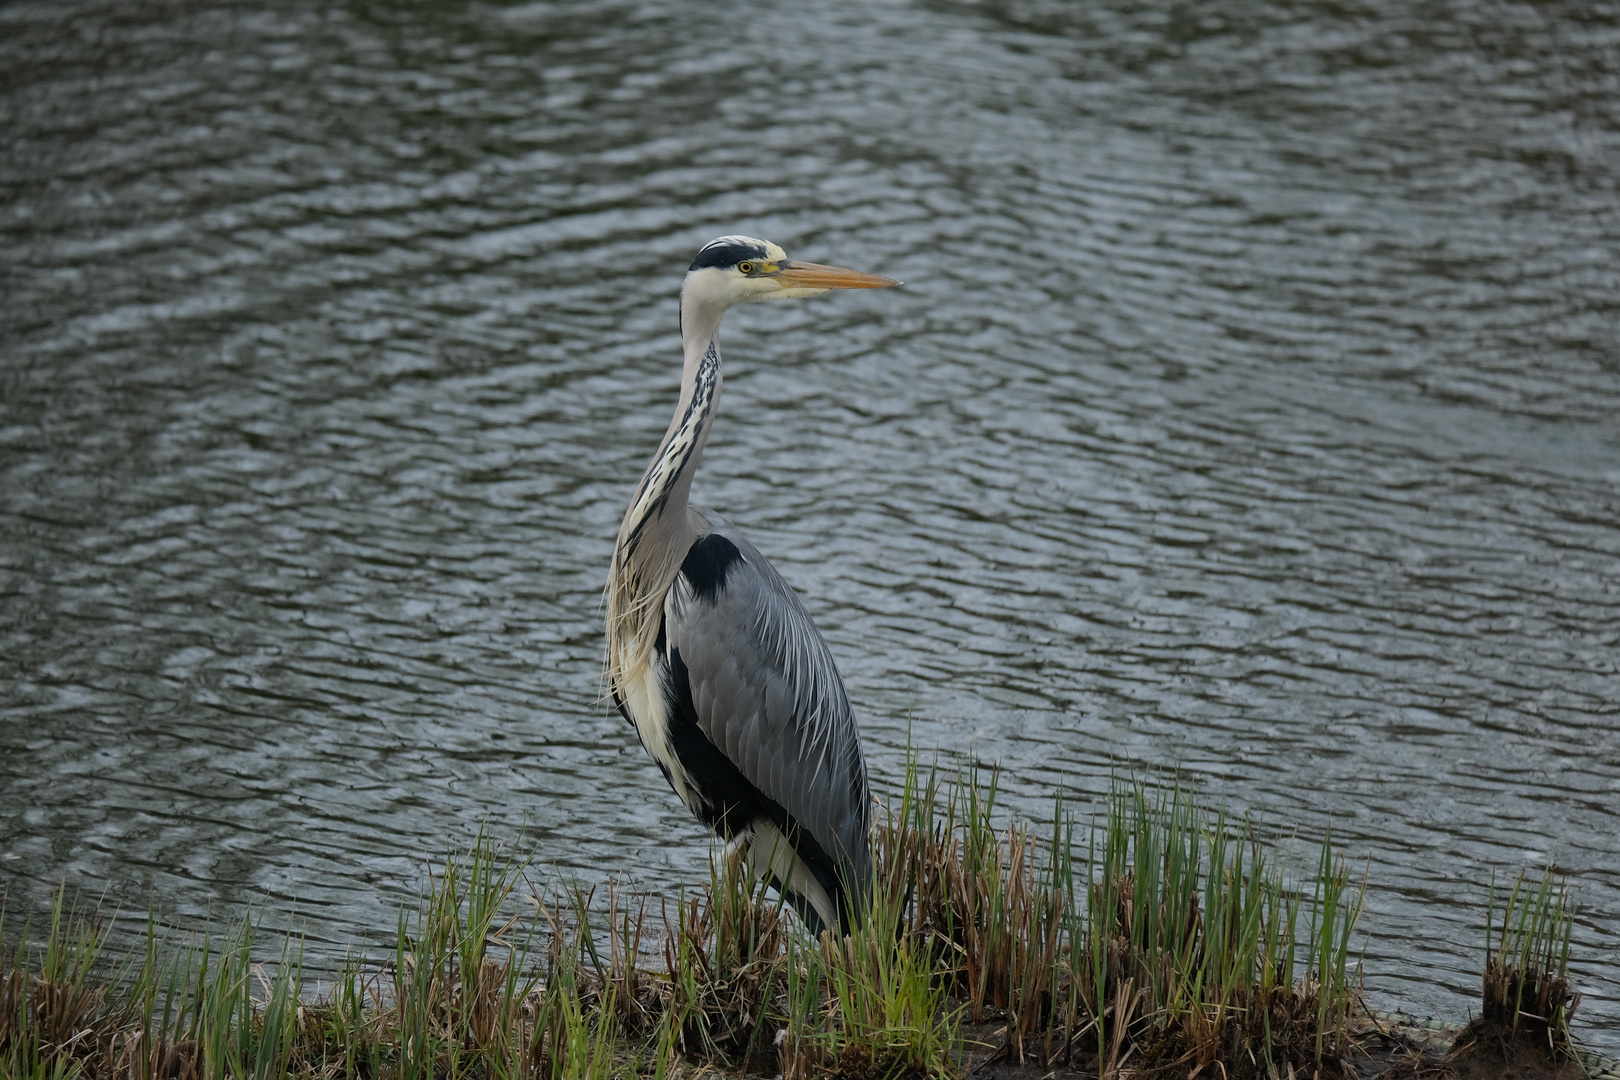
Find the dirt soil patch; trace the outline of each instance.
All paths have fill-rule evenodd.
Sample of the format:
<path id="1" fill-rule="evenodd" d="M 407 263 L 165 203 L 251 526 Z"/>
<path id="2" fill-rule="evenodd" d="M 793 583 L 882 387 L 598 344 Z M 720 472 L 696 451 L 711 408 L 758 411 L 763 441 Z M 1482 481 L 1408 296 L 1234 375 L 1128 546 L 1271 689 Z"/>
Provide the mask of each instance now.
<path id="1" fill-rule="evenodd" d="M 1548 1038 L 1545 1029 L 1513 1032 L 1479 1018 L 1462 1029 L 1444 1050 L 1437 1048 L 1437 1041 L 1424 1032 L 1410 1033 L 1394 1028 L 1374 1033 L 1360 1042 L 1368 1056 L 1354 1063 L 1360 1080 L 1585 1080 L 1588 1072 L 1567 1047 L 1558 1047 Z"/>

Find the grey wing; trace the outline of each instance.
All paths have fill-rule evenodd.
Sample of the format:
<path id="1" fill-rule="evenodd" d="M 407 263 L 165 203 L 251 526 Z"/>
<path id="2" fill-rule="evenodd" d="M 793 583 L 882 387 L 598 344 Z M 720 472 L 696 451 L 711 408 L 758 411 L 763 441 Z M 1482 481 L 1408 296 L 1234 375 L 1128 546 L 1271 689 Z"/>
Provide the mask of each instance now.
<path id="1" fill-rule="evenodd" d="M 665 634 L 673 678 L 676 709 L 690 709 L 690 721 L 758 793 L 781 809 L 815 845 L 794 844 L 813 867 L 816 847 L 832 861 L 821 869 L 835 873 L 839 884 L 863 894 L 870 874 L 868 788 L 857 727 L 831 653 L 795 593 L 740 531 L 718 515 L 703 510 L 701 518 L 711 531 L 694 544 L 665 603 Z M 705 787 L 704 764 L 683 754 L 683 763 L 700 788 Z"/>

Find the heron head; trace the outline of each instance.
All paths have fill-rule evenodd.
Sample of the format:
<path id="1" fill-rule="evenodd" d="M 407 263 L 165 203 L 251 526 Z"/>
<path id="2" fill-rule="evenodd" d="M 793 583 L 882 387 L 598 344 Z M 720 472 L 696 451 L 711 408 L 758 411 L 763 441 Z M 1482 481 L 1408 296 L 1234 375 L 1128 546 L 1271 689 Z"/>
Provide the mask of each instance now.
<path id="1" fill-rule="evenodd" d="M 868 273 L 788 259 L 783 249 L 774 243 L 746 236 L 732 235 L 718 238 L 702 248 L 691 265 L 682 291 L 704 306 L 714 304 L 723 309 L 739 303 L 815 296 L 832 289 L 881 288 L 902 284 L 897 280 Z"/>

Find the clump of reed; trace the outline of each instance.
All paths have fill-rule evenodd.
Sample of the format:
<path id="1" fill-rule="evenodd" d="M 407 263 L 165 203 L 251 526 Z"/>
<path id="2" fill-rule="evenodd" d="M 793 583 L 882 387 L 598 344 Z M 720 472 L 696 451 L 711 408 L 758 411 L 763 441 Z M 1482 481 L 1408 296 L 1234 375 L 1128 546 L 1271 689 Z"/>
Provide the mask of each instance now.
<path id="1" fill-rule="evenodd" d="M 1487 903 L 1481 1013 L 1458 1033 L 1443 1055 L 1414 1044 L 1398 1030 L 1383 1037 L 1397 1051 L 1378 1080 L 1496 1080 L 1505 1077 L 1575 1080 L 1601 1072 L 1593 1056 L 1574 1046 L 1569 1025 L 1580 999 L 1568 980 L 1568 963 L 1575 914 L 1567 884 L 1558 882 L 1549 868 L 1534 885 L 1522 871 L 1510 891 L 1500 898 L 1493 879 Z"/>
<path id="2" fill-rule="evenodd" d="M 1001 1020 L 999 1055 L 1040 1065 L 1085 1063 L 1103 1076 L 1125 1071 L 1219 1071 L 1231 1078 L 1313 1072 L 1336 1065 L 1349 1049 L 1349 1026 L 1359 991 L 1347 974 L 1351 933 L 1361 901 L 1329 839 L 1324 839 L 1305 887 L 1292 886 L 1248 826 L 1202 813 L 1184 788 L 1117 785 L 1083 848 L 1075 842 L 1076 824 L 1059 799 L 1044 841 L 1026 825 L 995 829 L 996 784 L 971 774 L 946 792 L 937 776 L 912 768 L 883 837 L 884 862 L 908 892 L 906 933 L 931 941 L 936 968 L 974 1021 Z"/>
<path id="3" fill-rule="evenodd" d="M 1071 1010 L 1093 1027 L 1102 1072 L 1118 1072 L 1135 1053 L 1139 1068 L 1189 1066 L 1193 1074 L 1216 1066 L 1225 1077 L 1313 1075 L 1340 1063 L 1349 1048 L 1349 1027 L 1360 989 L 1348 976 L 1350 937 L 1362 903 L 1328 837 L 1323 839 L 1306 885 L 1293 885 L 1247 824 L 1238 827 L 1224 815 L 1202 815 L 1183 788 L 1154 792 L 1140 786 L 1114 791 L 1089 880 L 1091 903 L 1077 931 L 1078 961 Z"/>
<path id="4" fill-rule="evenodd" d="M 1482 983 L 1482 1014 L 1458 1036 L 1451 1052 L 1454 1059 L 1475 1050 L 1512 1056 L 1515 1050 L 1554 1064 L 1571 1060 L 1572 1053 L 1569 1023 L 1580 1001 L 1568 979 L 1568 960 L 1574 920 L 1573 906 L 1567 884 L 1556 883 L 1550 868 L 1535 885 L 1529 885 L 1522 871 L 1503 901 L 1497 923 L 1497 894 L 1493 880 L 1487 906 L 1486 955 Z"/>
<path id="5" fill-rule="evenodd" d="M 26 925 L 11 956 L 0 947 L 0 1066 L 8 1066 L 10 1074 L 42 1077 L 64 1075 L 70 1070 L 72 1050 L 106 1009 L 106 988 L 95 971 L 107 940 L 104 925 L 94 912 L 87 914 L 68 902 L 65 888 L 54 897 L 44 941 L 36 948 Z M 4 913 L 0 911 L 0 942 L 6 930 Z"/>
<path id="6" fill-rule="evenodd" d="M 326 994 L 308 994 L 298 944 L 285 938 L 275 961 L 264 962 L 257 927 L 247 919 L 221 934 L 176 942 L 150 920 L 142 949 L 103 964 L 107 932 L 99 911 L 82 912 L 69 901 L 65 886 L 55 895 L 44 940 L 35 942 L 25 926 L 9 959 L 0 958 L 0 1077 L 192 1078 L 515 1076 L 583 1077 L 607 1074 L 571 1067 L 597 1043 L 598 1009 L 569 991 L 574 957 L 566 940 L 537 955 L 534 934 L 499 916 L 520 878 L 518 865 L 480 838 L 467 855 L 449 858 L 431 877 L 419 911 L 402 913 L 394 956 L 380 964 L 349 963 Z"/>
<path id="7" fill-rule="evenodd" d="M 763 883 L 750 880 L 738 852 L 728 852 L 711 865 L 710 879 L 698 895 L 678 901 L 675 921 L 665 915 L 664 956 L 667 973 L 659 1048 L 661 1062 L 674 1050 L 745 1064 L 755 1063 L 771 1044 L 770 1016 L 784 985 L 784 955 L 792 934 L 786 911 L 766 897 Z"/>
<path id="8" fill-rule="evenodd" d="M 933 943 L 925 936 L 906 932 L 910 886 L 902 864 L 892 854 L 908 842 L 891 828 L 880 830 L 875 879 L 866 914 L 847 936 L 824 932 L 816 942 L 794 941 L 786 958 L 790 982 L 784 1002 L 787 1026 L 782 1029 L 782 1075 L 788 1080 L 824 1074 L 849 1080 L 931 1080 L 955 1075 L 960 1050 L 959 1007 L 952 1003 Z"/>
<path id="9" fill-rule="evenodd" d="M 1200 811 L 1184 788 L 1119 784 L 1089 831 L 1059 799 L 1045 828 L 999 823 L 995 774 L 948 777 L 912 763 L 874 831 L 875 870 L 868 914 L 851 934 L 812 937 L 730 857 L 718 856 L 698 891 L 652 909 L 620 890 L 555 889 L 543 900 L 528 882 L 526 861 L 503 855 L 483 838 L 433 872 L 419 908 L 402 914 L 392 957 L 349 964 L 330 988 L 311 992 L 296 944 L 284 942 L 275 961 L 263 964 L 255 927 L 245 922 L 219 938 L 176 945 L 150 924 L 143 950 L 108 964 L 104 926 L 59 895 L 43 942 L 24 936 L 0 966 L 0 1074 L 33 1077 L 528 1077 L 586 1080 L 644 1073 L 665 1080 L 693 1068 L 849 1080 L 941 1080 L 993 1060 L 1119 1075 L 1125 1072 L 1272 1078 L 1331 1072 L 1343 1058 L 1356 990 L 1346 968 L 1359 897 L 1326 840 L 1304 884 L 1293 884 L 1246 825 Z"/>
<path id="10" fill-rule="evenodd" d="M 55 894 L 44 939 L 36 943 L 25 925 L 10 959 L 0 957 L 0 1074 L 17 1077 L 119 1076 L 139 1080 L 155 1077 L 226 1076 L 278 1077 L 286 1074 L 302 1020 L 298 954 L 289 942 L 271 972 L 254 960 L 255 928 L 245 921 L 219 939 L 206 934 L 201 942 L 170 952 L 150 919 L 144 950 L 103 965 L 108 930 L 99 910 L 81 911 L 63 888 Z"/>

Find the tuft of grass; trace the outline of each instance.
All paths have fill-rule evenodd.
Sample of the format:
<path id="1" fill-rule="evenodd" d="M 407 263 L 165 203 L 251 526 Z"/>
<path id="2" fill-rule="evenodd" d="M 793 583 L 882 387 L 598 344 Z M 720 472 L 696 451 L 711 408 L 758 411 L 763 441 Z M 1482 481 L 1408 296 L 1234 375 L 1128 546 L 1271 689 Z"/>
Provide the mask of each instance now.
<path id="1" fill-rule="evenodd" d="M 879 916 L 917 941 L 924 955 L 930 957 L 947 992 L 965 1004 L 969 1021 L 981 1022 L 993 1015 L 1009 1020 L 1009 1043 L 1022 1061 L 1022 1040 L 1049 1020 L 1059 978 L 1066 914 L 1074 899 L 1064 869 L 1072 828 L 1060 809 L 1055 813 L 1050 857 L 1041 859 L 1041 843 L 1027 825 L 1010 825 L 1002 832 L 994 826 L 997 778 L 972 771 L 947 788 L 936 769 L 924 774 L 914 759 L 908 765 L 899 794 L 877 834 L 879 878 L 890 908 Z"/>
<path id="2" fill-rule="evenodd" d="M 205 935 L 200 943 L 170 952 L 150 919 L 144 950 L 110 965 L 102 965 L 107 932 L 99 911 L 81 912 L 62 886 L 54 897 L 44 940 L 33 943 L 26 927 L 9 964 L 0 963 L 0 1073 L 19 1076 L 117 1075 L 135 1080 L 164 1076 L 282 1077 L 291 1069 L 301 1003 L 301 959 L 291 941 L 284 944 L 280 960 L 270 969 L 254 960 L 256 927 L 247 919 L 221 938 Z"/>
<path id="3" fill-rule="evenodd" d="M 730 851 L 710 864 L 710 878 L 700 895 L 677 901 L 677 916 L 672 924 L 666 917 L 665 950 L 670 990 L 665 1007 L 675 1018 L 665 1021 L 673 1044 L 682 1050 L 745 1063 L 765 1054 L 766 1022 L 783 981 L 782 958 L 789 926 L 783 907 L 766 897 L 764 884 L 750 879 L 738 851 Z"/>
<path id="4" fill-rule="evenodd" d="M 29 926 L 24 925 L 10 963 L 0 949 L 0 1064 L 11 1065 L 14 1076 L 51 1077 L 72 1075 L 77 1050 L 95 1034 L 108 990 L 93 979 L 107 940 L 106 928 L 97 911 L 81 912 L 76 902 L 70 900 L 64 883 L 54 895 L 36 974 L 32 962 L 35 949 Z M 0 935 L 4 934 L 4 915 L 0 912 Z"/>
<path id="5" fill-rule="evenodd" d="M 397 1074 L 404 1080 L 465 1073 L 470 1062 L 507 1061 L 522 1057 L 512 1040 L 521 1034 L 520 1009 L 539 977 L 517 962 L 528 953 L 532 938 L 521 934 L 514 919 L 500 918 L 522 873 L 522 862 L 501 856 L 480 832 L 468 856 L 448 859 L 429 885 L 414 923 L 402 916 L 389 980 L 388 1015 L 371 1020 L 389 1031 Z"/>
<path id="6" fill-rule="evenodd" d="M 1303 887 L 1290 883 L 1247 823 L 1237 826 L 1224 815 L 1204 815 L 1180 785 L 1156 793 L 1138 783 L 1112 792 L 1099 846 L 1092 847 L 1091 901 L 1080 930 L 1076 1004 L 1095 1034 L 1092 1042 L 1102 1073 L 1115 1074 L 1133 1059 L 1137 1066 L 1188 1065 L 1195 1072 L 1213 1068 L 1229 1077 L 1276 1076 L 1315 1071 L 1338 1060 L 1348 1048 L 1348 1026 L 1358 995 L 1347 974 L 1349 936 L 1360 910 L 1360 895 L 1349 887 L 1347 871 L 1324 837 L 1310 882 Z"/>
<path id="7" fill-rule="evenodd" d="M 1290 1071 L 1318 1071 L 1349 1049 L 1348 1024 L 1359 997 L 1347 973 L 1350 935 L 1361 903 L 1328 837 L 1322 843 L 1309 879 L 1292 884 L 1247 824 L 1201 812 L 1184 788 L 1116 783 L 1083 848 L 1075 839 L 1080 829 L 1059 797 L 1044 841 L 1026 826 L 995 827 L 996 777 L 970 772 L 950 786 L 912 762 L 879 836 L 879 859 L 906 900 L 898 923 L 926 944 L 940 978 L 974 1023 L 1000 1022 L 998 1055 L 1042 1066 L 1087 1060 L 1104 1076 L 1129 1068 L 1215 1069 L 1230 1077 L 1285 1075 Z"/>
<path id="8" fill-rule="evenodd" d="M 1549 867 L 1536 885 L 1528 885 L 1523 871 L 1503 900 L 1499 923 L 1495 922 L 1497 897 L 1494 879 L 1488 900 L 1486 928 L 1486 960 L 1483 977 L 1483 1009 L 1481 1019 L 1484 1029 L 1509 1042 L 1521 1038 L 1545 1048 L 1557 1061 L 1569 1058 L 1571 1044 L 1568 1024 L 1580 1001 L 1568 982 L 1568 961 L 1575 913 L 1567 883 L 1557 883 Z"/>
<path id="9" fill-rule="evenodd" d="M 801 946 L 802 968 L 789 956 L 799 987 L 789 995 L 784 1043 L 791 1042 L 792 1061 L 784 1061 L 783 1076 L 829 1075 L 854 1080 L 933 1080 L 954 1075 L 961 1045 L 957 1008 L 949 1001 L 950 980 L 942 976 L 930 937 L 907 932 L 909 902 L 916 889 L 897 853 L 901 847 L 917 847 L 901 829 L 880 830 L 877 870 L 865 913 L 848 936 L 825 931 L 815 943 Z"/>

